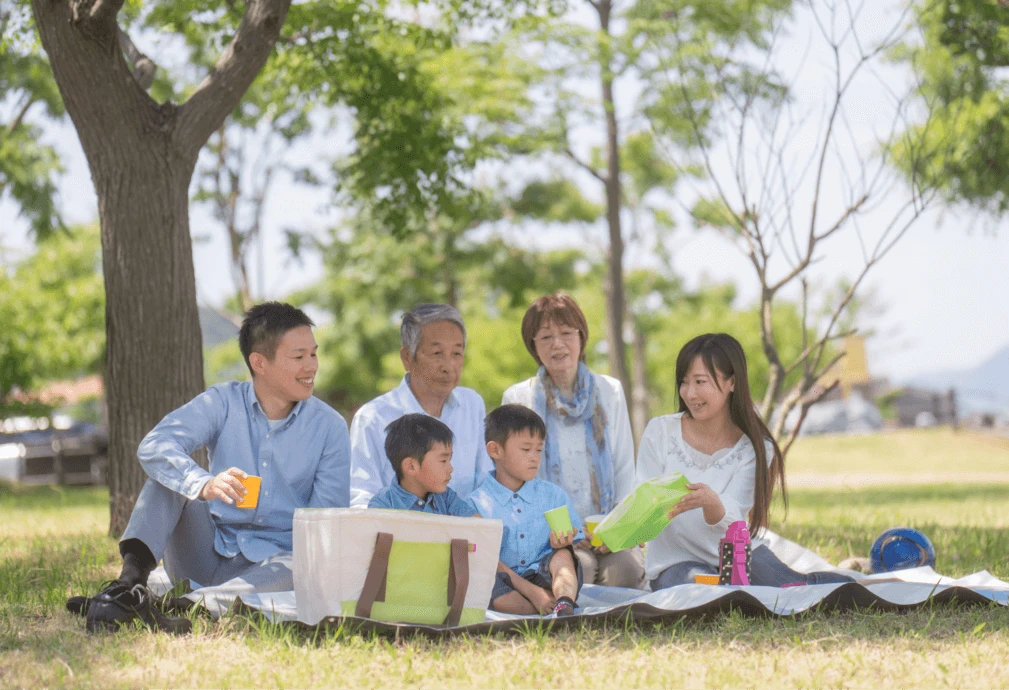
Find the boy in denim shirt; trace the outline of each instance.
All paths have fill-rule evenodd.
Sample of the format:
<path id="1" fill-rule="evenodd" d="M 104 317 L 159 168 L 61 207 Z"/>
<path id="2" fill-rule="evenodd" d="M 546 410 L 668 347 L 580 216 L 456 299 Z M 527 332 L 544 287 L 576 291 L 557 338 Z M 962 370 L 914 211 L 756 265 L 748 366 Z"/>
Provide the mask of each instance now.
<path id="1" fill-rule="evenodd" d="M 503 523 L 502 544 L 497 576 L 492 595 L 491 609 L 507 613 L 572 615 L 582 582 L 582 572 L 573 553 L 572 544 L 584 538 L 576 511 L 565 491 L 552 483 L 537 478 L 546 431 L 544 423 L 536 413 L 524 406 L 511 404 L 499 407 L 490 413 L 485 419 L 485 437 L 488 452 L 497 468 L 470 497 L 483 517 L 501 519 Z M 543 512 L 567 505 L 574 529 L 564 533 L 551 531 Z"/>
<path id="2" fill-rule="evenodd" d="M 435 418 L 424 414 L 406 414 L 386 426 L 385 452 L 394 469 L 396 478 L 391 485 L 369 500 L 368 508 L 398 509 L 464 517 L 478 516 L 478 512 L 471 501 L 460 498 L 448 485 L 452 475 L 452 432 L 447 425 Z"/>

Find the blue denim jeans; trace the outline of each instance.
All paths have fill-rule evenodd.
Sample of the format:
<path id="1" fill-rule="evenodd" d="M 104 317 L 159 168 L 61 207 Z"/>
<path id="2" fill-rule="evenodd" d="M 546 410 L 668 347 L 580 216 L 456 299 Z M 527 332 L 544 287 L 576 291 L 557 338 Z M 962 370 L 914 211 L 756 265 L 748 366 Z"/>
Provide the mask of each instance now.
<path id="1" fill-rule="evenodd" d="M 801 582 L 807 584 L 819 584 L 853 582 L 852 577 L 827 571 L 808 573 L 800 573 L 788 567 L 766 546 L 761 545 L 752 550 L 751 556 L 750 581 L 754 585 L 780 587 L 786 584 Z M 683 584 L 694 583 L 694 575 L 702 574 L 707 575 L 718 574 L 718 567 L 701 562 L 688 561 L 674 564 L 663 571 L 650 583 L 653 591 Z"/>

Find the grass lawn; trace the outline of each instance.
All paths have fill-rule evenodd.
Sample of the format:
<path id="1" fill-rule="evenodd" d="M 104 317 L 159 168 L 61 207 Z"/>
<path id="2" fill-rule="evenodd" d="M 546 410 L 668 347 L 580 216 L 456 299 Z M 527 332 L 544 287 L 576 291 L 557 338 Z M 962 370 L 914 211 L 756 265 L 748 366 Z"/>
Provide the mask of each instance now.
<path id="1" fill-rule="evenodd" d="M 227 618 L 215 624 L 197 618 L 194 635 L 180 639 L 135 629 L 115 635 L 87 636 L 83 622 L 67 614 L 62 606 L 68 593 L 93 592 L 99 582 L 118 574 L 116 544 L 106 536 L 107 508 L 105 490 L 35 488 L 22 490 L 0 489 L 0 687 L 221 687 L 556 687 L 929 686 L 1004 686 L 1009 675 L 1009 609 L 998 607 L 960 609 L 938 606 L 900 615 L 863 612 L 816 614 L 796 619 L 760 620 L 734 615 L 657 626 L 608 624 L 547 635 L 535 630 L 523 635 L 465 638 L 442 642 L 414 639 L 394 641 L 335 632 L 320 638 L 305 637 L 287 628 L 257 625 L 244 618 Z M 795 490 L 785 524 L 780 505 L 775 510 L 775 529 L 836 561 L 853 553 L 864 555 L 873 538 L 886 527 L 906 523 L 924 529 L 937 545 L 939 571 L 957 576 L 984 569 L 1009 579 L 1009 487 L 996 485 Z"/>
<path id="2" fill-rule="evenodd" d="M 929 429 L 899 429 L 871 435 L 853 436 L 829 435 L 799 438 L 787 458 L 788 474 L 927 474 L 950 475 L 976 473 L 1009 473 L 1009 437 L 966 430 L 954 431 L 947 427 Z"/>

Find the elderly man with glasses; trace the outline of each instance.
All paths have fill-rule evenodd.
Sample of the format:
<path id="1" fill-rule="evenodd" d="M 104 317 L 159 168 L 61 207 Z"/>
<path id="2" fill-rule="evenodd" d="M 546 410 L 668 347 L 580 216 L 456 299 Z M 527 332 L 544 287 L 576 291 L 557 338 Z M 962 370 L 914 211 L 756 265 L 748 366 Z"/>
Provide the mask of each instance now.
<path id="1" fill-rule="evenodd" d="M 422 413 L 437 418 L 448 426 L 453 433 L 452 456 L 453 472 L 449 487 L 464 499 L 476 489 L 493 466 L 485 448 L 484 437 L 485 403 L 474 390 L 458 386 L 464 361 L 466 330 L 461 316 L 455 308 L 442 304 L 422 304 L 403 316 L 400 355 L 406 374 L 398 387 L 365 404 L 353 418 L 350 431 L 351 449 L 351 505 L 366 507 L 370 499 L 393 482 L 395 473 L 384 452 L 386 426 L 407 413 Z"/>

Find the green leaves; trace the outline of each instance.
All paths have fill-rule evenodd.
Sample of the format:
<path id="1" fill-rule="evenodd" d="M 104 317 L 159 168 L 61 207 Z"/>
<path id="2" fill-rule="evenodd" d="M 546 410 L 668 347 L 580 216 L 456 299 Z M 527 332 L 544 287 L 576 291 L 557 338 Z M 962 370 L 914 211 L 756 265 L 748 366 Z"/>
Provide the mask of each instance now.
<path id="1" fill-rule="evenodd" d="M 1005 162 L 1009 153 L 1009 97 L 1006 81 L 997 69 L 1009 65 L 1009 9 L 997 0 L 940 0 L 919 3 L 916 16 L 922 42 L 908 42 L 895 51 L 892 58 L 911 64 L 919 79 L 918 93 L 931 112 L 929 120 L 908 128 L 892 152 L 895 163 L 910 181 L 921 186 L 938 188 L 948 203 L 964 202 L 986 212 L 1000 215 L 1009 209 L 1009 178 L 1005 174 Z"/>
<path id="2" fill-rule="evenodd" d="M 520 215 L 550 223 L 590 223 L 600 219 L 604 209 L 585 198 L 575 184 L 567 179 L 554 179 L 546 181 L 536 181 L 528 183 L 511 205 L 513 210 Z"/>
<path id="3" fill-rule="evenodd" d="M 721 199 L 700 198 L 691 209 L 691 214 L 697 223 L 702 226 L 708 226 L 722 230 L 727 230 L 738 233 L 742 226 L 743 222 Z"/>
<path id="4" fill-rule="evenodd" d="M 9 8 L 7 3 L 0 3 L 0 102 L 6 101 L 10 110 L 0 111 L 0 195 L 7 195 L 20 207 L 21 213 L 29 222 L 33 236 L 44 237 L 63 227 L 56 203 L 56 176 L 62 171 L 56 152 L 49 146 L 41 143 L 41 128 L 34 122 L 36 115 L 44 111 L 49 118 L 57 118 L 63 115 L 63 106 L 48 63 L 38 50 L 28 16 L 23 9 Z"/>
<path id="5" fill-rule="evenodd" d="M 104 316 L 105 300 L 101 267 L 98 228 L 92 226 L 74 228 L 41 241 L 35 254 L 14 266 L 12 274 L 0 271 L 0 319 L 6 325 L 0 331 L 0 400 L 14 386 L 29 387 L 38 381 L 98 371 L 103 365 L 105 346 Z"/>

